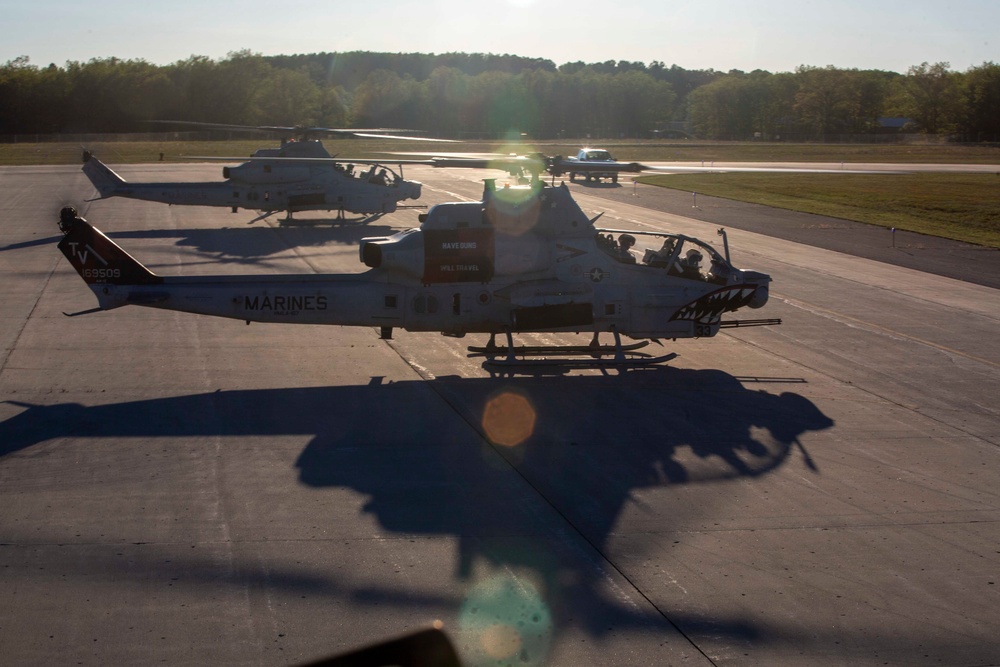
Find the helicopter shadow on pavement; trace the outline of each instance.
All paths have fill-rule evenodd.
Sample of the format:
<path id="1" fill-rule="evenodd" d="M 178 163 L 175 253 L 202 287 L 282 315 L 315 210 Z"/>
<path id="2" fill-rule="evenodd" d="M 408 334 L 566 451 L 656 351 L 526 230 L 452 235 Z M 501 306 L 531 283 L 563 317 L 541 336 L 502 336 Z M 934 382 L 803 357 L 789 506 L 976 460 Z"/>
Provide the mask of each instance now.
<path id="1" fill-rule="evenodd" d="M 588 181 L 584 179 L 573 181 L 573 184 L 589 189 L 606 190 L 616 190 L 622 188 L 623 184 L 619 182 L 606 182 L 599 180 Z"/>
<path id="2" fill-rule="evenodd" d="M 56 235 L 52 236 L 18 243 L 15 243 L 0 247 L 0 252 L 4 252 L 32 248 L 57 244 L 62 238 L 62 236 Z"/>
<path id="3" fill-rule="evenodd" d="M 286 218 L 275 218 L 273 224 L 282 228 L 299 227 L 324 226 L 336 228 L 340 227 L 365 226 L 381 219 L 385 214 L 380 212 L 373 214 L 349 215 L 328 217 L 294 218 L 290 220 Z M 250 225 L 256 223 L 259 219 L 254 219 L 246 224 Z"/>
<path id="4" fill-rule="evenodd" d="M 809 432 L 831 428 L 834 423 L 802 395 L 749 389 L 725 371 L 665 368 L 616 376 L 527 377 L 504 379 L 447 377 L 425 382 L 382 383 L 378 377 L 365 386 L 226 391 L 90 406 L 76 404 L 32 405 L 10 402 L 25 409 L 0 424 L 0 458 L 45 443 L 45 452 L 62 445 L 54 439 L 175 438 L 213 436 L 256 437 L 308 434 L 312 439 L 288 467 L 289 478 L 310 488 L 350 488 L 370 499 L 362 507 L 384 530 L 399 534 L 452 537 L 458 543 L 453 578 L 472 587 L 482 568 L 530 573 L 552 625 L 552 639 L 571 626 L 598 637 L 627 626 L 656 633 L 672 626 L 693 634 L 709 633 L 741 641 L 767 643 L 769 630 L 742 618 L 664 616 L 623 602 L 607 590 L 611 529 L 638 492 L 664 493 L 649 511 L 665 533 L 678 515 L 699 511 L 683 499 L 670 497 L 681 485 L 719 483 L 766 474 L 786 462 L 797 447 L 815 470 L 798 438 Z M 236 584 L 249 586 L 301 588 L 347 598 L 357 604 L 456 608 L 462 601 L 414 599 L 389 585 L 346 591 L 330 572 L 317 570 L 271 571 L 265 579 L 248 572 Z M 187 565 L 204 580 L 232 581 L 232 574 L 193 561 Z M 140 454 L 123 451 L 121 475 L 138 475 L 124 464 Z M 257 507 L 259 525 L 268 526 L 267 505 Z"/>

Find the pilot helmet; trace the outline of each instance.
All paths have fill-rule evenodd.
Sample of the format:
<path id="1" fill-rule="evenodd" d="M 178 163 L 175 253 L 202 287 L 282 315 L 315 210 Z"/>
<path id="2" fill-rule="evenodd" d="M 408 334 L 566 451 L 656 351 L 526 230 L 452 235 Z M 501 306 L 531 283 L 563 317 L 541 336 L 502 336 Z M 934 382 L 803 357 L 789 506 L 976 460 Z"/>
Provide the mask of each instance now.
<path id="1" fill-rule="evenodd" d="M 695 249 L 690 249 L 686 254 L 686 258 L 689 263 L 697 263 L 702 261 L 703 256 L 699 250 Z"/>

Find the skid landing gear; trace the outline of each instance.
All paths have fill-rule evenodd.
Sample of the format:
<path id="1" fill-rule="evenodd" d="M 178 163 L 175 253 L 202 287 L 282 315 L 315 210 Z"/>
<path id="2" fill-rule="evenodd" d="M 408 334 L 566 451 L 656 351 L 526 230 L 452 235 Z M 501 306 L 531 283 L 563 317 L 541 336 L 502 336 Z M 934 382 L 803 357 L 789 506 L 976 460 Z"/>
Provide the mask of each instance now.
<path id="1" fill-rule="evenodd" d="M 649 345 L 649 340 L 623 345 L 619 334 L 616 330 L 612 330 L 615 340 L 615 345 L 600 345 L 597 332 L 589 345 L 575 346 L 514 346 L 511 333 L 508 329 L 505 333 L 507 341 L 506 346 L 497 346 L 495 342 L 495 334 L 491 334 L 486 346 L 469 346 L 470 356 L 482 356 L 487 358 L 485 363 L 495 366 L 555 366 L 575 368 L 638 367 L 654 365 L 671 360 L 676 357 L 676 353 L 657 356 L 634 352 Z"/>

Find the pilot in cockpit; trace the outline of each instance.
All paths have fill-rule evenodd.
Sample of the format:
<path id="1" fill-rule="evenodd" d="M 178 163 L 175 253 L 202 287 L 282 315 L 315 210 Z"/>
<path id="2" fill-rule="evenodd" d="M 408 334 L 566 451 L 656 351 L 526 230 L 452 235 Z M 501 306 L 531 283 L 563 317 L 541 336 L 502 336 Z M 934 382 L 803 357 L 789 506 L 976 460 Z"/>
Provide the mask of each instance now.
<path id="1" fill-rule="evenodd" d="M 618 241 L 620 259 L 627 263 L 635 263 L 636 259 L 630 249 L 635 245 L 636 241 L 635 237 L 629 234 L 620 234 Z"/>
<path id="2" fill-rule="evenodd" d="M 653 266 L 666 266 L 669 262 L 674 252 L 676 245 L 676 240 L 672 238 L 666 238 L 658 251 L 650 253 L 650 257 L 649 264 Z"/>
<path id="3" fill-rule="evenodd" d="M 682 277 L 698 279 L 702 278 L 700 269 L 703 256 L 699 250 L 692 248 L 686 253 L 684 258 L 678 260 L 679 269 Z"/>

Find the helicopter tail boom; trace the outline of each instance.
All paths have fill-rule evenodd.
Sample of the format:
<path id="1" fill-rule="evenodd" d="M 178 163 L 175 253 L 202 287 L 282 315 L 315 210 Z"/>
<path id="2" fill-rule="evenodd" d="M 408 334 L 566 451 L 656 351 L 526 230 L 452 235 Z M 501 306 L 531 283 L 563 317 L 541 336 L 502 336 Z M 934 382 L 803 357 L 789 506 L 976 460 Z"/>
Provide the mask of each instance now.
<path id="1" fill-rule="evenodd" d="M 101 198 L 107 198 L 115 195 L 117 189 L 127 183 L 124 179 L 94 156 L 88 151 L 83 152 L 83 171 L 93 185 L 97 190 Z"/>
<path id="2" fill-rule="evenodd" d="M 163 283 L 163 279 L 150 271 L 100 231 L 78 216 L 76 210 L 71 207 L 67 207 L 61 210 L 59 226 L 66 236 L 58 243 L 59 248 L 86 283 L 91 286 L 99 284 L 126 285 L 146 285 Z"/>

